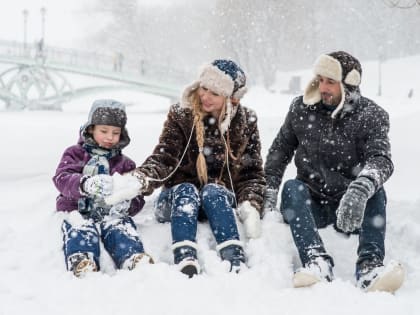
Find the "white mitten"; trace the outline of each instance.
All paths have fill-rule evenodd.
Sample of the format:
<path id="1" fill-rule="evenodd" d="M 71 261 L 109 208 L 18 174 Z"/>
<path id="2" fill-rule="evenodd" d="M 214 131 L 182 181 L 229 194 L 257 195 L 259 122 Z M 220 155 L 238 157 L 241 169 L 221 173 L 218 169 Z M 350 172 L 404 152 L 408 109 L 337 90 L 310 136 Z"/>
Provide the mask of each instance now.
<path id="1" fill-rule="evenodd" d="M 244 201 L 239 205 L 238 209 L 238 213 L 239 217 L 243 224 L 247 238 L 257 238 L 261 236 L 261 224 L 260 215 L 257 209 L 248 201 Z"/>
<path id="2" fill-rule="evenodd" d="M 111 194 L 113 189 L 113 181 L 111 176 L 110 175 L 102 174 L 98 174 L 100 175 L 96 175 L 89 177 L 84 181 L 83 186 L 83 191 L 84 191 L 88 194 L 94 196 L 104 197 Z"/>
<path id="3" fill-rule="evenodd" d="M 123 175 L 118 174 L 120 173 L 114 173 L 112 177 L 113 179 L 113 191 L 111 195 L 105 197 L 106 204 L 110 205 L 114 205 L 121 202 L 125 200 L 130 200 L 134 198 L 140 194 L 142 188 L 142 184 L 138 177 L 134 176 L 130 173 Z"/>

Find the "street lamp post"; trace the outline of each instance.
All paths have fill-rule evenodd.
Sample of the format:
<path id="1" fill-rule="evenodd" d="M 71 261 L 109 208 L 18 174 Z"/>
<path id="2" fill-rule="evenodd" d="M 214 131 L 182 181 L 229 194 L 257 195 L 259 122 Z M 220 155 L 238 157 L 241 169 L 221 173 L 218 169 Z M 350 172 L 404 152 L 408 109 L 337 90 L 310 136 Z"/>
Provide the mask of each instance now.
<path id="1" fill-rule="evenodd" d="M 45 21 L 46 9 L 47 8 L 43 7 L 40 9 L 41 15 L 41 40 L 45 41 L 44 40 L 45 34 Z"/>
<path id="2" fill-rule="evenodd" d="M 23 21 L 24 23 L 23 28 L 24 26 L 23 31 L 24 35 L 23 40 L 23 54 L 26 55 L 27 51 L 27 25 L 28 13 L 29 13 L 27 9 L 25 9 L 22 11 L 23 15 Z"/>

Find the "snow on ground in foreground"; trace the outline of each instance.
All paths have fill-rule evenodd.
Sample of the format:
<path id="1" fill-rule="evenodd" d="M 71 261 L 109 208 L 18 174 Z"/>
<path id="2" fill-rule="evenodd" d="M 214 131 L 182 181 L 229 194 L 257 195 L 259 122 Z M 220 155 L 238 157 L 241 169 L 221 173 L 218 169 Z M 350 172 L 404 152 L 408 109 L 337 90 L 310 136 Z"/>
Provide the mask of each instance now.
<path id="1" fill-rule="evenodd" d="M 420 198 L 418 180 L 420 173 L 417 161 L 420 154 L 420 146 L 418 142 L 420 111 L 420 88 L 410 100 L 402 92 L 409 86 L 395 82 L 393 86 L 385 80 L 387 94 L 375 98 L 374 85 L 365 92 L 389 111 L 391 118 L 391 138 L 395 169 L 394 175 L 386 185 L 388 196 L 387 238 L 386 242 L 387 252 L 386 261 L 399 258 L 407 268 L 406 284 L 394 295 L 383 293 L 364 293 L 354 287 L 353 271 L 356 258 L 357 237 L 345 238 L 330 228 L 320 231 L 326 246 L 335 259 L 337 280 L 329 284 L 319 284 L 311 288 L 292 289 L 291 278 L 297 257 L 288 227 L 283 224 L 278 213 L 270 213 L 263 219 L 263 234 L 260 239 L 249 241 L 246 246 L 250 268 L 238 275 L 226 273 L 226 265 L 221 263 L 215 251 L 215 242 L 207 224 L 200 224 L 198 230 L 199 259 L 204 271 L 200 276 L 189 280 L 172 266 L 170 224 L 157 224 L 153 216 L 153 202 L 158 192 L 147 198 L 146 208 L 135 217 L 146 249 L 157 260 L 155 265 L 147 265 L 132 272 L 115 270 L 108 255 L 102 250 L 102 272 L 90 275 L 84 279 L 77 279 L 66 271 L 62 252 L 60 226 L 64 215 L 54 212 L 56 192 L 51 180 L 63 150 L 76 142 L 79 126 L 85 122 L 90 104 L 97 97 L 112 97 L 128 103 L 128 128 L 133 141 L 124 152 L 140 164 L 156 144 L 169 102 L 163 99 L 132 92 L 113 92 L 109 95 L 102 94 L 74 101 L 66 106 L 63 112 L 32 111 L 14 112 L 0 112 L 0 124 L 3 136 L 2 155 L 3 168 L 0 175 L 0 315 L 23 314 L 204 314 L 418 314 L 420 306 L 418 299 L 420 292 Z M 267 92 L 260 88 L 253 88 L 243 102 L 257 111 L 264 155 L 278 130 L 293 96 Z M 413 63 L 420 64 L 418 59 L 406 59 L 404 65 L 414 68 Z M 290 165 L 285 177 L 294 177 L 294 166 Z M 371 66 L 365 72 L 368 79 Z M 390 63 L 389 72 L 395 71 Z"/>

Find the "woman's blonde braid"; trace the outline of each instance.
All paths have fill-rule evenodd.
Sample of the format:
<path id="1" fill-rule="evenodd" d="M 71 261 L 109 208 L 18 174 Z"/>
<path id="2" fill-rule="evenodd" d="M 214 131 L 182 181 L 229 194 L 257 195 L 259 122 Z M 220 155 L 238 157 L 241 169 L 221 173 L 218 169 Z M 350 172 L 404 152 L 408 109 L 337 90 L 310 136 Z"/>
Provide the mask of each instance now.
<path id="1" fill-rule="evenodd" d="M 207 167 L 205 158 L 204 153 L 204 134 L 203 113 L 200 107 L 200 100 L 196 92 L 193 97 L 193 111 L 196 133 L 196 140 L 198 145 L 199 151 L 196 163 L 196 168 L 199 181 L 203 185 L 207 184 L 208 180 Z"/>

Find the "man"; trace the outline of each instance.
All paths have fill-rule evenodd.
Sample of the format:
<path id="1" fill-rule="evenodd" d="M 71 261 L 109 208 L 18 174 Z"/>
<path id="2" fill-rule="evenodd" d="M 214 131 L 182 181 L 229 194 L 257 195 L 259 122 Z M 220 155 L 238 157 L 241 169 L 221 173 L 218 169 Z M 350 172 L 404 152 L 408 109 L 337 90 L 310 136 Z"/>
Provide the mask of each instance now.
<path id="1" fill-rule="evenodd" d="M 322 55 L 317 59 L 314 69 L 315 76 L 305 90 L 304 95 L 293 100 L 285 120 L 268 153 L 265 167 L 267 186 L 264 204 L 264 211 L 276 209 L 278 191 L 286 167 L 294 155 L 297 172 L 296 179 L 286 181 L 282 189 L 280 210 L 285 222 L 289 224 L 303 266 L 294 273 L 294 287 L 308 286 L 321 281 L 330 281 L 334 280 L 333 269 L 334 263 L 332 258 L 327 252 L 317 230 L 333 223 L 338 232 L 359 234 L 358 259 L 356 263 L 356 278 L 358 286 L 369 291 L 377 290 L 394 291 L 401 286 L 404 276 L 402 265 L 392 262 L 386 269 L 383 264 L 385 252 L 384 243 L 385 234 L 386 196 L 383 185 L 393 172 L 388 134 L 389 128 L 388 113 L 372 101 L 362 96 L 359 87 L 362 71 L 359 60 L 345 52 L 340 51 Z"/>

